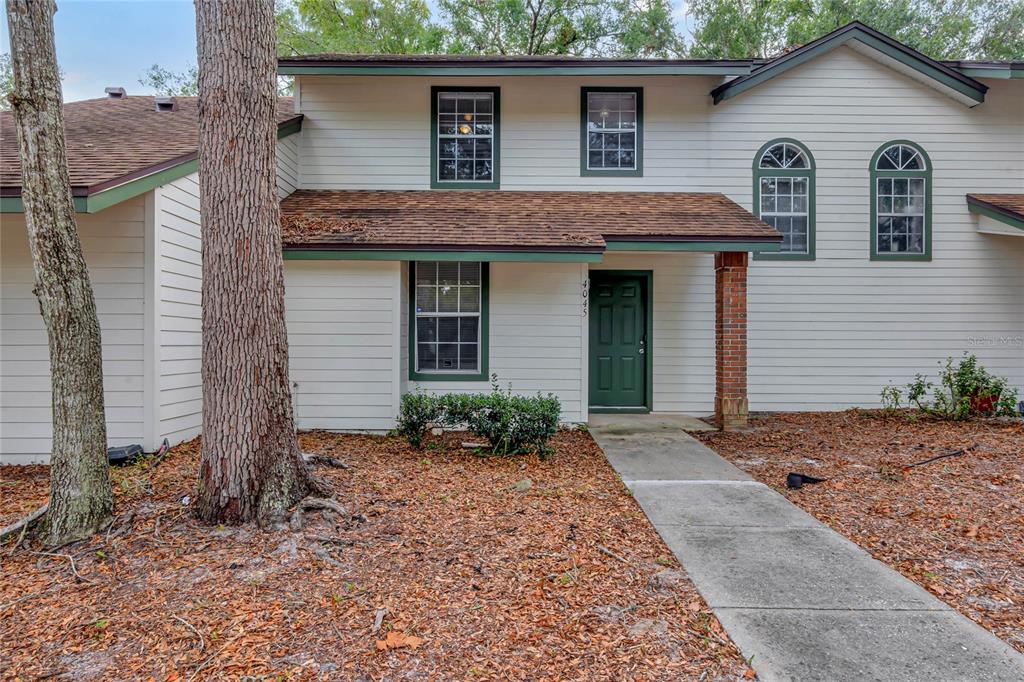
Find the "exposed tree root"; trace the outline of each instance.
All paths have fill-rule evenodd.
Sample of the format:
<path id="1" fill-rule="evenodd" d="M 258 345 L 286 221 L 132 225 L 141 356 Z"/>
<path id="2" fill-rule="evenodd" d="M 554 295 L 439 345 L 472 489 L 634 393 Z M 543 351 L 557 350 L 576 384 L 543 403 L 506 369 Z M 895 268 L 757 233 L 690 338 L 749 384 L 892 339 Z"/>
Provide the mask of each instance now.
<path id="1" fill-rule="evenodd" d="M 302 453 L 303 460 L 307 465 L 312 466 L 321 465 L 335 468 L 350 469 L 349 465 L 337 458 L 331 456 L 308 453 Z"/>
<path id="2" fill-rule="evenodd" d="M 49 508 L 49 503 L 46 503 L 27 516 L 16 522 L 0 530 L 0 542 L 4 541 L 10 536 L 20 532 L 18 540 L 15 544 L 15 546 L 20 543 L 26 533 L 44 517 Z"/>
<path id="3" fill-rule="evenodd" d="M 305 512 L 310 511 L 323 511 L 332 513 L 346 519 L 349 518 L 348 510 L 337 502 L 331 499 L 319 497 L 309 496 L 298 502 L 289 520 L 289 525 L 292 531 L 297 531 L 301 530 L 304 524 Z"/>

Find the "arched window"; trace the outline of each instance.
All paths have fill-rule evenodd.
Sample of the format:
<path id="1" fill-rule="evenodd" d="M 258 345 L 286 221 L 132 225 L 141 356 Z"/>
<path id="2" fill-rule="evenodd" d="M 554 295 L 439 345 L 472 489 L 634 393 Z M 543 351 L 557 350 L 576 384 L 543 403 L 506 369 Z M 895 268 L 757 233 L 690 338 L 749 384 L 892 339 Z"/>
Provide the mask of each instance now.
<path id="1" fill-rule="evenodd" d="M 787 139 L 778 139 L 765 144 L 758 152 L 753 163 L 753 204 L 756 215 L 782 233 L 783 239 L 779 252 L 769 252 L 754 254 L 757 259 L 793 260 L 813 260 L 815 256 L 815 168 L 813 156 L 805 146 L 795 140 Z"/>
<path id="2" fill-rule="evenodd" d="M 897 140 L 882 145 L 873 155 L 870 166 L 871 186 L 871 260 L 931 260 L 931 162 L 921 147 L 909 141 Z"/>

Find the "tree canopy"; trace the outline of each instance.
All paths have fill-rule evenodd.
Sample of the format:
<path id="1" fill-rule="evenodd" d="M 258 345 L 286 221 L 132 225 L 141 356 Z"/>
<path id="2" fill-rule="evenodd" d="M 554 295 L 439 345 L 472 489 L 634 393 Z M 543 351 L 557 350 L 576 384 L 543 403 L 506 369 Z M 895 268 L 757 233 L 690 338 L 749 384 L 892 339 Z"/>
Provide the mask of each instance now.
<path id="1" fill-rule="evenodd" d="M 1024 59 L 1024 0 L 691 0 L 688 7 L 695 21 L 690 55 L 696 57 L 719 58 L 772 57 L 813 40 L 854 20 L 858 20 L 935 59 Z"/>
<path id="2" fill-rule="evenodd" d="M 435 0 L 433 15 L 426 0 L 278 0 L 275 16 L 278 55 L 292 55 L 331 52 L 373 54 L 550 54 L 629 57 L 761 58 L 775 57 L 857 19 L 936 59 L 1024 60 L 1024 0 L 689 0 L 686 6 L 692 23 L 691 36 L 681 34 L 674 11 L 679 0 Z M 177 74 L 153 65 L 139 81 L 162 94 L 195 94 L 195 68 Z"/>

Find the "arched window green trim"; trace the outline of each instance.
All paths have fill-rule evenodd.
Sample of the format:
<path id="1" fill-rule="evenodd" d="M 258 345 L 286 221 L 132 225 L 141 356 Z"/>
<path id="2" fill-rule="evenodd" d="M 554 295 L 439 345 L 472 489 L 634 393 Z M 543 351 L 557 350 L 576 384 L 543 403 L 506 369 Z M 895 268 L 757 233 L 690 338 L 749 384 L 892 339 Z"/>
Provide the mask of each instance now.
<path id="1" fill-rule="evenodd" d="M 806 183 L 806 204 L 807 236 L 805 249 L 800 251 L 758 252 L 752 256 L 756 260 L 813 261 L 816 256 L 816 167 L 814 158 L 810 151 L 803 143 L 791 138 L 776 138 L 763 145 L 754 157 L 752 167 L 753 189 L 753 212 L 760 219 L 765 212 L 766 222 L 773 222 L 768 213 L 776 213 L 779 208 L 778 202 L 772 211 L 766 210 L 773 207 L 762 204 L 762 180 L 769 182 L 774 178 L 792 180 L 804 179 Z M 762 159 L 769 150 L 780 145 L 787 145 L 797 148 L 802 154 L 805 160 L 801 167 L 763 167 Z M 795 186 L 791 184 L 789 188 L 789 212 L 796 213 L 797 219 L 802 211 L 794 211 L 792 202 L 801 200 Z M 779 201 L 779 197 L 770 198 L 765 197 L 766 202 Z M 788 216 L 779 216 L 776 220 L 783 219 Z M 772 183 L 779 190 L 778 183 Z"/>
<path id="2" fill-rule="evenodd" d="M 874 261 L 930 261 L 932 257 L 932 176 L 933 168 L 930 158 L 922 147 L 910 140 L 891 140 L 880 146 L 872 156 L 869 167 L 871 208 L 870 213 L 870 259 Z M 889 148 L 900 148 L 914 150 L 922 163 L 912 163 L 906 168 L 905 153 L 901 161 L 886 163 L 886 167 L 879 167 L 883 155 Z M 914 218 L 920 218 L 921 236 L 919 240 L 914 239 Z M 888 219 L 888 224 L 884 226 L 880 236 L 880 222 Z M 925 205 L 916 207 L 912 204 L 921 201 Z"/>

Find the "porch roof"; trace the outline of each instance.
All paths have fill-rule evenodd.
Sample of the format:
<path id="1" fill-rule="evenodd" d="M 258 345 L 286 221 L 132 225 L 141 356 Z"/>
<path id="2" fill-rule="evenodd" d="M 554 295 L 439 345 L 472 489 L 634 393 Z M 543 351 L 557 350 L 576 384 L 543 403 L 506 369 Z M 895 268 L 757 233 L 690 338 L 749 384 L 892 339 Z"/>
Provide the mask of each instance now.
<path id="1" fill-rule="evenodd" d="M 606 249 L 627 248 L 635 250 L 777 250 L 782 235 L 722 194 L 713 193 L 413 190 L 395 191 L 353 190 L 299 190 L 282 201 L 282 229 L 285 251 L 298 252 L 306 251 L 549 252 L 601 255 Z"/>
<path id="2" fill-rule="evenodd" d="M 969 210 L 973 213 L 996 221 L 1001 225 L 1016 229 L 1007 230 L 998 227 L 998 233 L 1024 236 L 1024 194 L 1001 193 L 997 194 L 972 194 L 966 195 Z M 983 225 L 979 227 L 979 231 L 987 232 L 992 231 Z"/>

